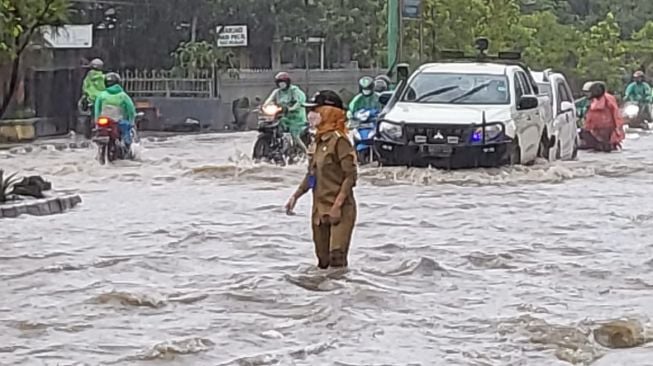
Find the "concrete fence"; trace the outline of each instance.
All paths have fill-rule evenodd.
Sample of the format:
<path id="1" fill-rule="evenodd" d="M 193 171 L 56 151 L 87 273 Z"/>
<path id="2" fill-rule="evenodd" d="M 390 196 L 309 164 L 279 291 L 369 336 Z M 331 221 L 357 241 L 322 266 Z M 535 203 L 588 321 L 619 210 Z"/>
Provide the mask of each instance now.
<path id="1" fill-rule="evenodd" d="M 240 70 L 236 77 L 227 74 L 217 75 L 204 73 L 200 74 L 175 76 L 166 72 L 124 72 L 127 91 L 134 96 L 139 105 L 146 106 L 158 113 L 158 123 L 148 123 L 147 130 L 167 130 L 183 124 L 188 120 L 200 121 L 201 128 L 211 130 L 222 130 L 234 121 L 233 110 L 233 101 L 246 97 L 252 105 L 257 98 L 264 101 L 274 88 L 274 77 L 277 71 L 267 70 Z M 357 91 L 357 80 L 364 75 L 376 76 L 384 70 L 357 70 L 293 70 L 289 71 L 294 84 L 299 85 L 309 97 L 318 90 L 331 89 L 339 92 L 347 102 Z"/>

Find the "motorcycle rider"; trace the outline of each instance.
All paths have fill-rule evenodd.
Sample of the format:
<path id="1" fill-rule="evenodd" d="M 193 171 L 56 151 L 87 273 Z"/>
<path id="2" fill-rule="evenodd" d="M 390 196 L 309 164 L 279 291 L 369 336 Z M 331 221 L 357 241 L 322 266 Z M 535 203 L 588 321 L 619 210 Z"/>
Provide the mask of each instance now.
<path id="1" fill-rule="evenodd" d="M 636 71 L 633 75 L 634 81 L 627 86 L 625 93 L 624 101 L 629 102 L 637 102 L 642 111 L 645 121 L 651 121 L 651 114 L 650 105 L 652 101 L 652 91 L 650 85 L 644 80 L 645 76 L 642 71 Z"/>
<path id="2" fill-rule="evenodd" d="M 95 116 L 104 116 L 118 122 L 121 134 L 121 140 L 128 149 L 131 145 L 132 141 L 131 131 L 134 125 L 136 114 L 136 109 L 132 99 L 124 90 L 121 85 L 122 81 L 119 74 L 111 72 L 105 75 L 105 82 L 107 89 L 99 94 L 95 101 Z"/>
<path id="3" fill-rule="evenodd" d="M 104 63 L 101 59 L 95 58 L 89 63 L 90 69 L 83 80 L 82 95 L 83 100 L 86 104 L 87 109 L 88 108 L 93 106 L 98 95 L 106 89 L 105 80 L 105 76 L 103 71 Z"/>
<path id="4" fill-rule="evenodd" d="M 277 87 L 268 98 L 263 105 L 275 104 L 283 109 L 283 116 L 280 121 L 283 128 L 291 134 L 293 141 L 306 151 L 307 148 L 300 138 L 307 125 L 307 120 L 306 111 L 304 107 L 306 100 L 306 96 L 299 86 L 293 85 L 290 76 L 287 72 L 279 72 L 275 77 L 275 83 Z"/>
<path id="5" fill-rule="evenodd" d="M 385 90 L 380 91 L 376 91 L 380 93 L 384 91 L 393 91 L 394 87 L 391 80 L 388 76 L 384 74 L 381 74 L 375 77 L 375 85 L 381 85 L 385 84 Z"/>
<path id="6" fill-rule="evenodd" d="M 389 86 L 384 80 L 380 79 L 376 79 L 374 82 L 374 92 L 380 94 L 384 92 L 389 90 Z"/>
<path id="7" fill-rule="evenodd" d="M 584 119 L 588 109 L 590 105 L 590 89 L 594 82 L 589 80 L 588 82 L 584 83 L 582 88 L 583 96 L 582 98 L 575 102 L 579 126 L 577 127 L 582 127 L 582 122 Z"/>
<path id="8" fill-rule="evenodd" d="M 359 89 L 359 94 L 352 99 L 349 105 L 347 115 L 348 119 L 352 119 L 354 113 L 362 109 L 375 109 L 380 111 L 382 107 L 379 101 L 379 95 L 374 91 L 375 83 L 373 77 L 365 76 L 358 81 Z"/>
<path id="9" fill-rule="evenodd" d="M 598 151 L 609 152 L 621 148 L 621 143 L 625 137 L 623 126 L 624 122 L 622 117 L 615 97 L 606 92 L 605 84 L 596 81 L 590 88 L 590 106 L 587 112 L 584 128 L 580 132 L 580 137 L 583 141 L 584 148 L 590 148 Z"/>

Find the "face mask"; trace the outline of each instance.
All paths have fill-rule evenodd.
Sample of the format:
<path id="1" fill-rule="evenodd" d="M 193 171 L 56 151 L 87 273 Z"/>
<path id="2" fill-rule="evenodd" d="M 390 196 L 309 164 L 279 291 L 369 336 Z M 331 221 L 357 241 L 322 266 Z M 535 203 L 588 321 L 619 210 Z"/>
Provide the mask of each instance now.
<path id="1" fill-rule="evenodd" d="M 318 113 L 314 111 L 310 111 L 307 116 L 308 121 L 311 128 L 316 128 L 320 125 L 321 121 L 321 115 Z"/>
<path id="2" fill-rule="evenodd" d="M 372 91 L 370 90 L 363 90 L 362 93 L 363 95 L 368 96 L 372 94 Z"/>
<path id="3" fill-rule="evenodd" d="M 288 86 L 288 84 L 284 82 L 281 82 L 278 84 L 279 88 L 284 89 L 286 89 Z"/>

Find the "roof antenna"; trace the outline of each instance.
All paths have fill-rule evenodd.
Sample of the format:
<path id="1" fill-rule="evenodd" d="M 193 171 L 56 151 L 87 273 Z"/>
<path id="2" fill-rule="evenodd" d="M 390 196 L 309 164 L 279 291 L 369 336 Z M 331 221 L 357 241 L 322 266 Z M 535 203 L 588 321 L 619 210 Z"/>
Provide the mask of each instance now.
<path id="1" fill-rule="evenodd" d="M 485 58 L 487 55 L 487 51 L 489 48 L 489 40 L 485 37 L 480 37 L 475 40 L 475 47 L 478 51 L 478 57 L 481 58 Z"/>

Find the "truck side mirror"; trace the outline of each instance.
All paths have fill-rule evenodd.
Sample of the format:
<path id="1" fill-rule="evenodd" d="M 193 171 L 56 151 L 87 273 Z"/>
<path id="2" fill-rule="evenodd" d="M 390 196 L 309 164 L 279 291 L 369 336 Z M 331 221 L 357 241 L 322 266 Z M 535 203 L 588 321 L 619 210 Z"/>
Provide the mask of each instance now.
<path id="1" fill-rule="evenodd" d="M 397 77 L 398 81 L 404 80 L 404 81 L 408 79 L 409 75 L 409 65 L 404 63 L 397 65 Z"/>
<path id="2" fill-rule="evenodd" d="M 519 99 L 517 107 L 518 110 L 529 110 L 538 107 L 539 103 L 539 101 L 535 95 L 524 95 Z"/>
<path id="3" fill-rule="evenodd" d="M 391 91 L 384 91 L 386 92 L 382 92 L 379 96 L 379 102 L 382 106 L 386 106 L 388 102 L 389 102 L 393 95 L 393 92 Z"/>

